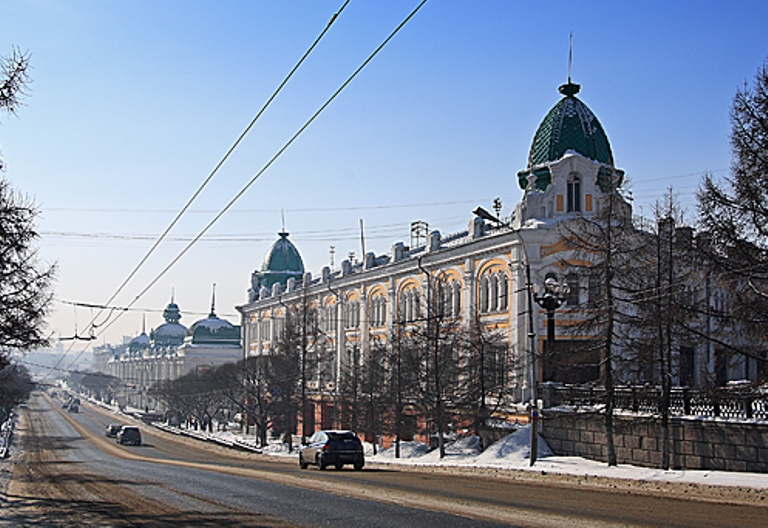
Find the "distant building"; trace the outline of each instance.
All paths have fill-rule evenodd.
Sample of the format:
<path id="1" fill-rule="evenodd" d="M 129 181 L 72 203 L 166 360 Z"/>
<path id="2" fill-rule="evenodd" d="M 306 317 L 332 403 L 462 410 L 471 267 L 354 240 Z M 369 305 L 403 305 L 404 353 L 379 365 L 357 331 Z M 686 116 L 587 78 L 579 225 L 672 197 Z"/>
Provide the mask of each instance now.
<path id="1" fill-rule="evenodd" d="M 217 366 L 242 359 L 240 327 L 216 316 L 214 302 L 212 302 L 210 315 L 187 328 L 179 322 L 182 316 L 178 305 L 172 300 L 163 312 L 165 323 L 147 333 L 144 328 L 140 334 L 122 347 L 101 347 L 98 354 L 100 370 L 124 380 L 126 386 L 135 391 L 135 401 L 144 401 L 146 391 L 159 381 L 176 379 L 188 373 Z"/>

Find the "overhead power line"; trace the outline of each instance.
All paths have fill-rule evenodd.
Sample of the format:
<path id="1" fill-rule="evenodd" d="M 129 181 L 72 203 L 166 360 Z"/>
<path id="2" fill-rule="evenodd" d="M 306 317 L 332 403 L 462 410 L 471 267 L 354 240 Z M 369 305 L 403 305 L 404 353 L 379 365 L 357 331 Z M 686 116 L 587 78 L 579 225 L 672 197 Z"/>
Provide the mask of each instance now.
<path id="1" fill-rule="evenodd" d="M 253 177 L 197 235 L 131 302 L 129 306 L 136 302 L 164 276 L 207 232 L 249 189 L 317 118 L 377 55 L 412 18 L 428 0 L 423 0 L 390 34 L 325 102 Z"/>
<path id="2" fill-rule="evenodd" d="M 255 116 L 203 182 L 161 235 L 117 289 L 104 304 L 109 305 L 126 286 L 146 262 L 167 235 L 180 219 L 237 147 L 288 82 L 325 35 L 344 9 L 349 5 L 350 0 L 345 0 L 340 9 L 336 11 L 322 31 L 261 108 Z M 57 368 L 71 349 L 71 346 L 57 363 Z M 92 326 L 99 314 L 92 318 L 88 327 Z"/>
<path id="3" fill-rule="evenodd" d="M 247 191 L 271 166 L 338 96 L 399 32 L 416 14 L 428 0 L 422 0 L 408 15 L 366 59 L 326 101 L 251 179 L 203 229 L 138 295 L 127 306 L 132 306 L 162 278 L 205 234 Z M 120 312 L 114 320 L 108 324 L 104 331 L 116 321 L 124 312 Z"/>

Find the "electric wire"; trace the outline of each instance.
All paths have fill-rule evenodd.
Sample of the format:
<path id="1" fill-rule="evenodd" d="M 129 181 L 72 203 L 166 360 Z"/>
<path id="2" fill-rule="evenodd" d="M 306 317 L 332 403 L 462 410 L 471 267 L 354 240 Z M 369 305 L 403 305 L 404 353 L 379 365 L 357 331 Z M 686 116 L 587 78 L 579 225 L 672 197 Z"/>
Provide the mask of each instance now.
<path id="1" fill-rule="evenodd" d="M 409 14 L 342 84 L 325 102 L 251 179 L 227 204 L 163 270 L 143 289 L 136 296 L 128 305 L 129 309 L 160 280 L 197 242 L 247 191 L 296 140 L 359 74 L 421 9 L 427 0 L 422 0 Z M 101 334 L 119 319 L 120 315 L 126 312 L 121 312 L 99 333 Z M 79 358 L 79 354 L 73 361 L 73 364 Z"/>
<path id="2" fill-rule="evenodd" d="M 161 235 L 157 239 L 141 260 L 117 289 L 105 304 L 110 304 L 125 287 L 154 252 L 204 189 L 238 146 L 289 81 L 322 39 L 335 21 L 351 0 L 345 0 L 344 4 L 331 18 L 323 30 L 294 66 L 244 130 L 187 202 L 177 214 Z"/>
<path id="3" fill-rule="evenodd" d="M 347 6 L 351 0 L 345 0 L 342 6 L 333 15 L 322 31 L 306 51 L 255 116 L 203 182 L 148 251 L 111 296 L 104 304 L 109 305 L 122 291 L 154 252 L 167 235 L 176 224 L 230 156 L 284 87 L 326 34 L 332 25 Z M 64 360 L 72 347 L 70 347 L 55 366 L 58 367 L 60 362 Z M 95 318 L 88 325 L 90 330 Z"/>

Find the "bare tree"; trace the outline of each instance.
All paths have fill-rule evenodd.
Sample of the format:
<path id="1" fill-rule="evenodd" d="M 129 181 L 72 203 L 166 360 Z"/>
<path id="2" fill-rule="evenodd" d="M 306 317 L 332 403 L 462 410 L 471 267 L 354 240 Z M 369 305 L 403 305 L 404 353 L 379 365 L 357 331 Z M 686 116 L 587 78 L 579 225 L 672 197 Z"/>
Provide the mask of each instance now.
<path id="1" fill-rule="evenodd" d="M 583 342 L 584 355 L 588 357 L 592 351 L 598 351 L 602 383 L 605 389 L 604 409 L 607 461 L 612 466 L 617 464 L 614 442 L 614 419 L 617 352 L 627 340 L 626 331 L 635 315 L 626 280 L 636 278 L 635 274 L 629 272 L 638 247 L 637 234 L 632 223 L 630 208 L 617 189 L 612 189 L 599 200 L 598 214 L 593 217 L 583 216 L 561 225 L 564 240 L 577 257 L 563 263 L 566 267 L 587 273 L 593 283 L 588 311 L 575 314 L 580 317 L 571 326 L 571 331 L 580 336 L 592 336 Z M 634 283 L 629 283 L 629 288 L 634 290 Z"/>
<path id="2" fill-rule="evenodd" d="M 765 372 L 768 368 L 765 352 L 766 347 L 768 322 L 768 153 L 768 61 L 757 72 L 752 86 L 745 86 L 737 91 L 730 111 L 731 125 L 730 139 L 732 152 L 731 175 L 723 181 L 717 181 L 710 175 L 705 176 L 698 193 L 698 206 L 702 230 L 708 239 L 708 269 L 719 290 L 728 296 L 729 312 L 720 314 L 722 320 L 732 319 L 729 324 L 739 328 L 738 334 L 751 336 L 746 340 L 722 340 L 716 345 L 727 354 L 748 358 L 757 363 L 759 369 Z"/>
<path id="3" fill-rule="evenodd" d="M 487 326 L 476 317 L 472 325 L 461 332 L 463 340 L 461 344 L 463 353 L 461 372 L 461 390 L 457 396 L 463 413 L 472 422 L 474 431 L 479 433 L 487 421 L 503 404 L 512 387 L 509 379 L 511 362 L 510 362 L 508 342 L 503 333 L 494 327 Z"/>

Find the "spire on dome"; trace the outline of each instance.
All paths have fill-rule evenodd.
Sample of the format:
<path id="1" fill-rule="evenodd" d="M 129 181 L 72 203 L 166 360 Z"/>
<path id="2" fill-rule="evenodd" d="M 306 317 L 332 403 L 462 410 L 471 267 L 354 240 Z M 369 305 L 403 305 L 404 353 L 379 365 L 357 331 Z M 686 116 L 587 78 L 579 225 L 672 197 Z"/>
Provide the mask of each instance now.
<path id="1" fill-rule="evenodd" d="M 209 317 L 214 318 L 212 317 L 216 317 L 215 310 L 215 293 L 216 285 L 217 284 L 213 283 L 212 291 L 212 295 L 211 310 Z"/>

